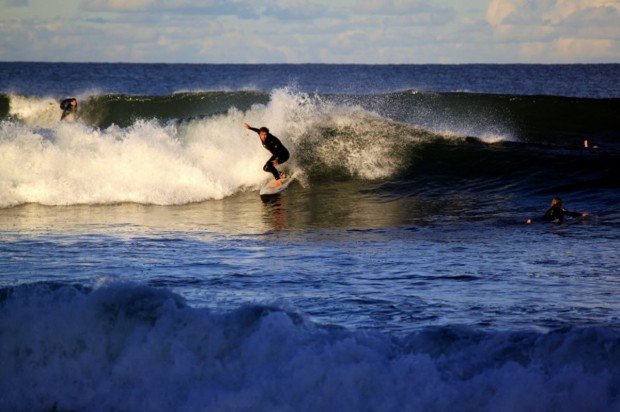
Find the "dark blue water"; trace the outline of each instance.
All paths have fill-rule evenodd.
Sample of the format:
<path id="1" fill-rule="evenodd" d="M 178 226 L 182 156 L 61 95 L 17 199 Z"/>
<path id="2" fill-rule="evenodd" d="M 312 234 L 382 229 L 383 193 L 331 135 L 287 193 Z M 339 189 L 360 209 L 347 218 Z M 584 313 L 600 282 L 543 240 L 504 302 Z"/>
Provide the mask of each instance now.
<path id="1" fill-rule="evenodd" d="M 619 79 L 620 65 L 549 65 L 381 66 L 319 65 L 164 65 L 0 63 L 0 406 L 9 410 L 537 410 L 620 410 L 620 284 Z M 268 127 L 292 153 L 284 168 L 296 180 L 280 195 L 260 198 L 258 191 L 270 178 L 261 169 L 269 155 L 243 123 Z M 590 214 L 562 222 L 525 224 L 526 218 L 542 216 L 553 196 L 561 196 L 567 209 Z M 76 118 L 59 123 L 58 99 L 73 95 L 80 101 Z"/>
<path id="2" fill-rule="evenodd" d="M 423 91 L 493 93 L 605 98 L 620 97 L 620 64 L 572 65 L 320 65 L 314 64 L 292 65 L 276 65 L 226 64 L 221 65 L 181 64 L 113 64 L 91 63 L 0 63 L 0 92 L 55 97 L 93 92 L 147 95 L 165 95 L 180 91 L 221 90 L 253 90 L 268 92 L 276 88 L 291 87 L 301 92 L 320 93 L 377 94 L 414 89 Z"/>

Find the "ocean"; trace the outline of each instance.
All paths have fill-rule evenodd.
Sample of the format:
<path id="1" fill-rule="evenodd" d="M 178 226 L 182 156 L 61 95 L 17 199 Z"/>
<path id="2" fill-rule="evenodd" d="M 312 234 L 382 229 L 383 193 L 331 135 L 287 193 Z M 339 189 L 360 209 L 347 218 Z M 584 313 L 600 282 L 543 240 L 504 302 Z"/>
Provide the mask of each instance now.
<path id="1" fill-rule="evenodd" d="M 0 410 L 421 411 L 620 411 L 620 65 L 239 65 L 0 63 Z M 265 126 L 287 146 L 292 158 L 281 167 L 296 179 L 282 194 L 262 198 L 257 192 L 271 177 L 261 169 L 270 155 L 243 125 Z M 588 217 L 568 218 L 561 224 L 525 220 L 541 217 L 556 195 L 571 211 L 590 212 Z M 78 98 L 77 120 L 60 122 L 60 99 Z"/>

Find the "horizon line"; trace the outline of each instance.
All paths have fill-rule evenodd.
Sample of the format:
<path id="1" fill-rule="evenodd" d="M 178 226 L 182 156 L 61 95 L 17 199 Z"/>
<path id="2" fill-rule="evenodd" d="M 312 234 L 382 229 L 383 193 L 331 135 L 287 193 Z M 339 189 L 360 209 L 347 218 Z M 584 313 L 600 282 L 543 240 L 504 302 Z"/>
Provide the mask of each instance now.
<path id="1" fill-rule="evenodd" d="M 246 65 L 322 65 L 345 65 L 368 66 L 427 66 L 431 65 L 442 66 L 486 65 L 557 65 L 618 65 L 620 62 L 579 62 L 567 63 L 517 62 L 498 62 L 494 63 L 484 62 L 454 63 L 350 63 L 328 63 L 306 62 L 270 62 L 272 63 L 260 62 L 251 63 L 245 62 L 228 62 L 224 63 L 202 62 L 142 62 L 120 61 L 52 61 L 30 60 L 0 60 L 0 64 L 5 63 L 25 63 L 48 64 L 126 64 L 147 65 L 151 64 L 156 65 Z"/>

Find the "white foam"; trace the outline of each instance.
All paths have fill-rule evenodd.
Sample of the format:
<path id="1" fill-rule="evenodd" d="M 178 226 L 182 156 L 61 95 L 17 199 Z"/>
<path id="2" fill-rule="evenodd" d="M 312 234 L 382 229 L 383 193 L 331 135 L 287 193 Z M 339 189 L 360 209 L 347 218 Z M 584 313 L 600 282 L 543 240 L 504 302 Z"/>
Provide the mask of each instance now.
<path id="1" fill-rule="evenodd" d="M 281 89 L 272 93 L 271 100 L 265 111 L 265 115 L 271 123 L 286 131 L 285 135 L 297 146 L 312 151 L 314 166 L 327 170 L 345 167 L 349 175 L 366 179 L 378 179 L 390 176 L 397 170 L 402 160 L 394 151 L 397 146 L 412 136 L 401 133 L 398 128 L 402 126 L 355 106 L 341 106 L 326 102 L 317 97 L 302 93 L 294 93 L 287 89 Z M 335 135 L 329 137 L 329 130 L 336 131 Z M 413 129 L 409 128 L 408 132 L 411 133 Z"/>
<path id="2" fill-rule="evenodd" d="M 180 298 L 166 291 L 138 286 L 111 284 L 87 294 L 69 287 L 23 286 L 4 296 L 0 306 L 0 392 L 5 410 L 173 410 L 455 410 L 561 410 L 565 411 L 618 410 L 620 402 L 617 384 L 620 364 L 617 331 L 598 329 L 562 331 L 544 335 L 536 333 L 486 333 L 456 328 L 417 332 L 401 342 L 383 334 L 320 329 L 299 317 L 277 309 L 249 307 L 222 314 L 185 306 Z"/>
<path id="3" fill-rule="evenodd" d="M 62 109 L 60 109 L 60 103 L 61 99 L 50 97 L 24 96 L 16 94 L 9 94 L 9 115 L 30 126 L 48 127 L 55 127 L 60 120 Z M 79 94 L 71 96 L 78 100 L 78 114 L 79 116 L 80 106 L 86 101 L 101 94 L 100 90 L 94 89 L 90 89 Z"/>
<path id="4" fill-rule="evenodd" d="M 112 127 L 102 130 L 77 123 L 57 122 L 57 104 L 53 99 L 27 99 L 18 104 L 24 120 L 40 116 L 33 127 L 29 122 L 1 122 L 0 130 L 0 208 L 32 202 L 48 205 L 91 204 L 129 202 L 165 205 L 181 204 L 225 197 L 247 188 L 257 188 L 270 177 L 261 168 L 270 155 L 264 150 L 255 134 L 242 128 L 243 121 L 257 127 L 265 125 L 291 150 L 291 159 L 286 166 L 291 172 L 303 168 L 295 157 L 309 153 L 295 153 L 302 147 L 311 154 L 314 167 L 326 169 L 345 167 L 352 176 L 373 179 L 389 176 L 398 166 L 398 157 L 393 155 L 394 145 L 403 139 L 394 138 L 386 120 L 358 108 L 329 105 L 315 97 L 282 89 L 273 92 L 269 104 L 254 106 L 245 113 L 232 108 L 228 113 L 179 125 L 163 125 L 156 121 L 139 121 L 127 128 Z M 338 131 L 338 136 L 326 137 L 321 134 L 325 127 Z"/>
<path id="5" fill-rule="evenodd" d="M 50 127 L 54 125 L 59 121 L 62 111 L 59 106 L 60 103 L 55 99 L 50 97 L 29 97 L 18 95 L 9 95 L 9 114 L 28 125 L 35 126 Z"/>
<path id="6" fill-rule="evenodd" d="M 493 144 L 504 142 L 512 142 L 519 141 L 512 136 L 512 135 L 504 133 L 482 132 L 473 128 L 459 128 L 459 130 L 449 129 L 442 127 L 438 128 L 433 128 L 432 130 L 440 135 L 444 138 L 452 140 L 462 140 L 468 137 L 473 137 L 484 143 Z"/>
<path id="7" fill-rule="evenodd" d="M 163 126 L 154 121 L 141 121 L 126 129 L 111 127 L 105 130 L 94 129 L 81 124 L 58 123 L 52 130 L 39 130 L 11 122 L 3 122 L 0 126 L 0 156 L 3 160 L 0 165 L 0 206 L 4 207 L 29 202 L 51 205 L 133 202 L 156 204 L 178 204 L 225 197 L 245 186 L 258 186 L 264 178 L 261 166 L 265 156 L 259 144 L 245 136 L 241 127 L 242 115 L 238 113 L 228 117 L 226 122 L 210 128 L 212 121 L 205 121 L 181 131 L 175 126 Z"/>
<path id="8" fill-rule="evenodd" d="M 477 137 L 479 140 L 485 143 L 492 144 L 508 141 L 517 141 L 512 136 L 503 134 L 503 135 L 496 134 L 490 133 L 483 133 Z"/>

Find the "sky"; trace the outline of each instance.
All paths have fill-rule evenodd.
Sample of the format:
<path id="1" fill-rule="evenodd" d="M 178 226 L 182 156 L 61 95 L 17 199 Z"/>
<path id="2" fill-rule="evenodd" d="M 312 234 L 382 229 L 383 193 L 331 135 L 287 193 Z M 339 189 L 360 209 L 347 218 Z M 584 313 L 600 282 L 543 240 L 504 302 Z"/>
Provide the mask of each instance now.
<path id="1" fill-rule="evenodd" d="M 275 0 L 271 1 L 227 0 L 0 0 L 0 61 L 215 63 L 357 63 L 361 64 L 560 63 L 620 63 L 620 0 L 355 0 Z"/>

